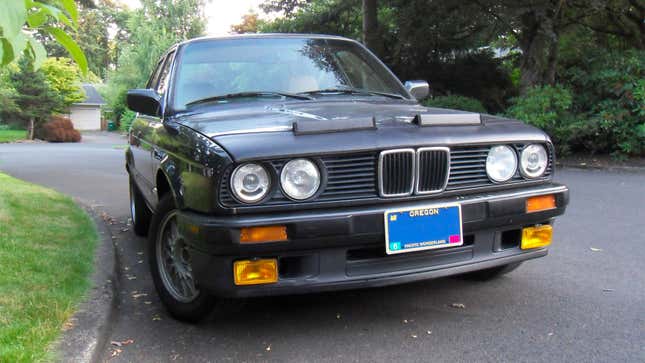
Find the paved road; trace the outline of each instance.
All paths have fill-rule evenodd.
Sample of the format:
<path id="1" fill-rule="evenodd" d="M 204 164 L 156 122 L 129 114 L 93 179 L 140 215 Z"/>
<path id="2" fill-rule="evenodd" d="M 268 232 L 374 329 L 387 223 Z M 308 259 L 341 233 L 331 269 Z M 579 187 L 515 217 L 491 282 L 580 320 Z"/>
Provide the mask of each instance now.
<path id="1" fill-rule="evenodd" d="M 469 362 L 473 361 L 606 362 L 610 361 L 645 362 L 645 174 L 598 171 L 560 170 L 556 178 L 572 187 L 571 204 L 566 215 L 557 221 L 555 239 L 549 256 L 527 263 L 514 273 L 493 282 L 478 283 L 449 278 L 392 287 L 355 291 L 230 302 L 199 325 L 182 324 L 171 319 L 162 309 L 151 284 L 144 261 L 144 240 L 135 237 L 124 223 L 128 218 L 126 177 L 122 165 L 122 138 L 94 136 L 77 145 L 0 145 L 0 169 L 18 177 L 47 185 L 91 203 L 100 205 L 120 222 L 113 226 L 121 262 L 119 315 L 110 338 L 116 341 L 135 340 L 115 355 L 114 347 L 106 347 L 104 360 L 112 362 L 209 361 L 369 361 L 381 362 L 406 361 Z M 452 308 L 453 303 L 465 304 L 465 309 Z"/>

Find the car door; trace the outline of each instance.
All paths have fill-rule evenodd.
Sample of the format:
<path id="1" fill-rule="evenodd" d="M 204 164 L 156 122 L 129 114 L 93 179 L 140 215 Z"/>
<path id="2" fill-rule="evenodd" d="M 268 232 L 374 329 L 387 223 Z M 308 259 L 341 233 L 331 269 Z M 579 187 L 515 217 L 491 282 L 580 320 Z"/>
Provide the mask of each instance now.
<path id="1" fill-rule="evenodd" d="M 130 139 L 134 168 L 140 189 L 144 196 L 149 201 L 154 201 L 155 194 L 153 190 L 155 186 L 155 181 L 152 162 L 154 149 L 153 131 L 155 126 L 162 122 L 161 118 L 153 116 L 141 114 L 137 114 L 132 124 L 130 132 Z M 167 62 L 168 56 L 161 58 L 146 87 L 147 88 L 156 89 L 161 75 Z"/>

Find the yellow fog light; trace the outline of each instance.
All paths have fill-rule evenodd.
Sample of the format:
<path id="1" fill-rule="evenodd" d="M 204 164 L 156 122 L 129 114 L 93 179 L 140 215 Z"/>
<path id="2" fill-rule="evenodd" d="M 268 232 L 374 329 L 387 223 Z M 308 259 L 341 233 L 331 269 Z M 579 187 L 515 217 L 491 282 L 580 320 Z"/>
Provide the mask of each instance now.
<path id="1" fill-rule="evenodd" d="M 540 225 L 542 226 L 528 227 L 523 229 L 522 234 L 521 249 L 530 249 L 547 246 L 551 244 L 552 240 L 552 236 L 553 230 L 551 225 Z"/>
<path id="2" fill-rule="evenodd" d="M 278 276 L 277 259 L 260 259 L 258 260 L 243 260 L 234 262 L 234 280 L 236 285 L 249 285 L 274 283 L 278 281 Z"/>

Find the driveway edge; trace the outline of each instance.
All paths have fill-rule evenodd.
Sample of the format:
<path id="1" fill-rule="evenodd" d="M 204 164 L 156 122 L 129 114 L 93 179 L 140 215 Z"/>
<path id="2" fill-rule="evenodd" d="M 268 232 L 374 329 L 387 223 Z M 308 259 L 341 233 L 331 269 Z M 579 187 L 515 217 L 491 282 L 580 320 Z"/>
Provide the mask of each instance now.
<path id="1" fill-rule="evenodd" d="M 68 321 L 69 328 L 63 332 L 59 342 L 55 346 L 58 360 L 62 362 L 98 362 L 107 343 L 115 316 L 117 289 L 117 274 L 116 253 L 113 242 L 113 236 L 106 222 L 96 210 L 75 199 L 76 203 L 80 205 L 92 218 L 96 227 L 99 238 L 94 258 L 94 271 L 91 276 L 92 286 L 85 299 L 79 306 L 76 312 Z"/>
<path id="2" fill-rule="evenodd" d="M 618 165 L 592 165 L 584 163 L 570 162 L 564 162 L 556 161 L 556 167 L 569 169 L 592 170 L 618 171 L 628 172 L 632 172 L 637 173 L 645 172 L 645 167 L 638 166 Z"/>

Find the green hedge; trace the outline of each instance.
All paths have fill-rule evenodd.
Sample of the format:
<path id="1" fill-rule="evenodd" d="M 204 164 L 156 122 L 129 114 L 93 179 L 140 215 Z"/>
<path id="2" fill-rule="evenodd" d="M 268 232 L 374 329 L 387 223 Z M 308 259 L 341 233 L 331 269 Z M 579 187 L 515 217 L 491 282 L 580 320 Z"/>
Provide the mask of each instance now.
<path id="1" fill-rule="evenodd" d="M 536 87 L 529 90 L 522 96 L 511 100 L 512 106 L 505 111 L 507 115 L 527 122 L 543 129 L 551 136 L 560 152 L 610 153 L 615 156 L 620 157 L 645 154 L 645 51 L 630 51 L 598 54 L 584 64 L 585 68 L 573 67 L 568 69 L 560 84 L 553 86 Z"/>
<path id="2" fill-rule="evenodd" d="M 136 116 L 136 113 L 130 110 L 126 110 L 119 121 L 119 130 L 123 132 L 129 132 L 131 125 L 134 120 Z"/>

